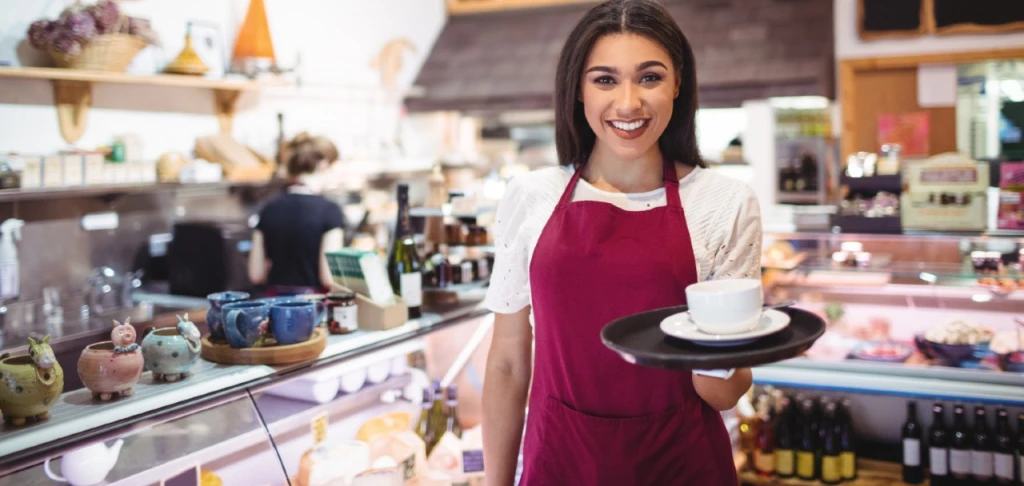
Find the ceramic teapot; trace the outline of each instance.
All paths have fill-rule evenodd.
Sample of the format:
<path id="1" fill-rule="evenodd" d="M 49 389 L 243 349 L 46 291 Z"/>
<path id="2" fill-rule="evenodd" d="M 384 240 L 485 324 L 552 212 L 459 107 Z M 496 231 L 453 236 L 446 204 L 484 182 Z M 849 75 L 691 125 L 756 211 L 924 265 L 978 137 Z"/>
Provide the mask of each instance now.
<path id="1" fill-rule="evenodd" d="M 89 486 L 102 482 L 115 465 L 123 444 L 123 440 L 118 440 L 108 448 L 102 441 L 71 451 L 63 456 L 60 463 L 61 475 L 51 472 L 50 463 L 51 459 L 47 459 L 44 464 L 44 471 L 49 478 L 55 481 L 69 483 L 75 486 Z"/>

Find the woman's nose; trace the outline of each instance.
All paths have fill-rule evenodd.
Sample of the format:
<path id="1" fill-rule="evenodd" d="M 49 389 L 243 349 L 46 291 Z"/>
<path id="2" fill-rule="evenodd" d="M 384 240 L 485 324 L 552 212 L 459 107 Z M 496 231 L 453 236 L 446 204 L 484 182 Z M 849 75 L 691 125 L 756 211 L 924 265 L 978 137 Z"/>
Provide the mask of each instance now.
<path id="1" fill-rule="evenodd" d="M 639 90 L 631 83 L 622 84 L 618 93 L 616 102 L 617 116 L 624 118 L 628 118 L 629 116 L 634 114 L 641 109 L 642 104 Z"/>

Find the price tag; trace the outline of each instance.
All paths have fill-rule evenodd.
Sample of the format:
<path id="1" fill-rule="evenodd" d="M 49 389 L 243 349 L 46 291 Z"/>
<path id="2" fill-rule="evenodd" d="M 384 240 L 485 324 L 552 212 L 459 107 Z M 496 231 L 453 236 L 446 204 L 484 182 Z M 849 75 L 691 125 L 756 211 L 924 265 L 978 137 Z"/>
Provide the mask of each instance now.
<path id="1" fill-rule="evenodd" d="M 319 414 L 318 414 L 312 418 L 310 423 L 313 440 L 313 445 L 316 446 L 326 440 L 328 431 L 328 413 L 325 411 Z"/>

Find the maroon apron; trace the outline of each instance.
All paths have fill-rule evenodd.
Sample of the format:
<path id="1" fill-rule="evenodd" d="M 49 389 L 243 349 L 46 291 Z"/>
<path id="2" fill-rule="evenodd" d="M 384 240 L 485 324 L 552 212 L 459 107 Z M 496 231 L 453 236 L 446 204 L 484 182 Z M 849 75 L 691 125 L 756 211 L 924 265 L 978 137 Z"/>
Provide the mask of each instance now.
<path id="1" fill-rule="evenodd" d="M 582 168 L 575 172 L 539 238 L 529 269 L 535 327 L 535 361 L 524 446 L 521 486 L 569 485 L 687 485 L 712 486 L 737 484 L 731 444 L 720 414 L 696 395 L 690 373 L 647 368 L 628 363 L 600 342 L 600 329 L 610 321 L 627 315 L 685 303 L 685 288 L 697 281 L 696 266 L 673 163 L 665 161 L 664 172 L 667 206 L 641 211 L 628 211 L 600 201 L 571 201 Z"/>

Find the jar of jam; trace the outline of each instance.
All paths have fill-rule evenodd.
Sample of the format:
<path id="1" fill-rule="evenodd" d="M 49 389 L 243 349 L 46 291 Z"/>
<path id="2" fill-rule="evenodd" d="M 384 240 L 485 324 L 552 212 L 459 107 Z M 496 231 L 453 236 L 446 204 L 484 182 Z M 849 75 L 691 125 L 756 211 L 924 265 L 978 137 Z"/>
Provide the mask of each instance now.
<path id="1" fill-rule="evenodd" d="M 357 313 L 358 309 L 354 293 L 350 292 L 336 292 L 328 295 L 326 299 L 326 306 L 328 329 L 332 334 L 347 334 L 357 330 L 358 326 Z"/>
<path id="2" fill-rule="evenodd" d="M 466 240 L 466 244 L 472 246 L 480 246 L 488 244 L 488 236 L 486 228 L 476 225 L 469 225 L 467 231 Z"/>

